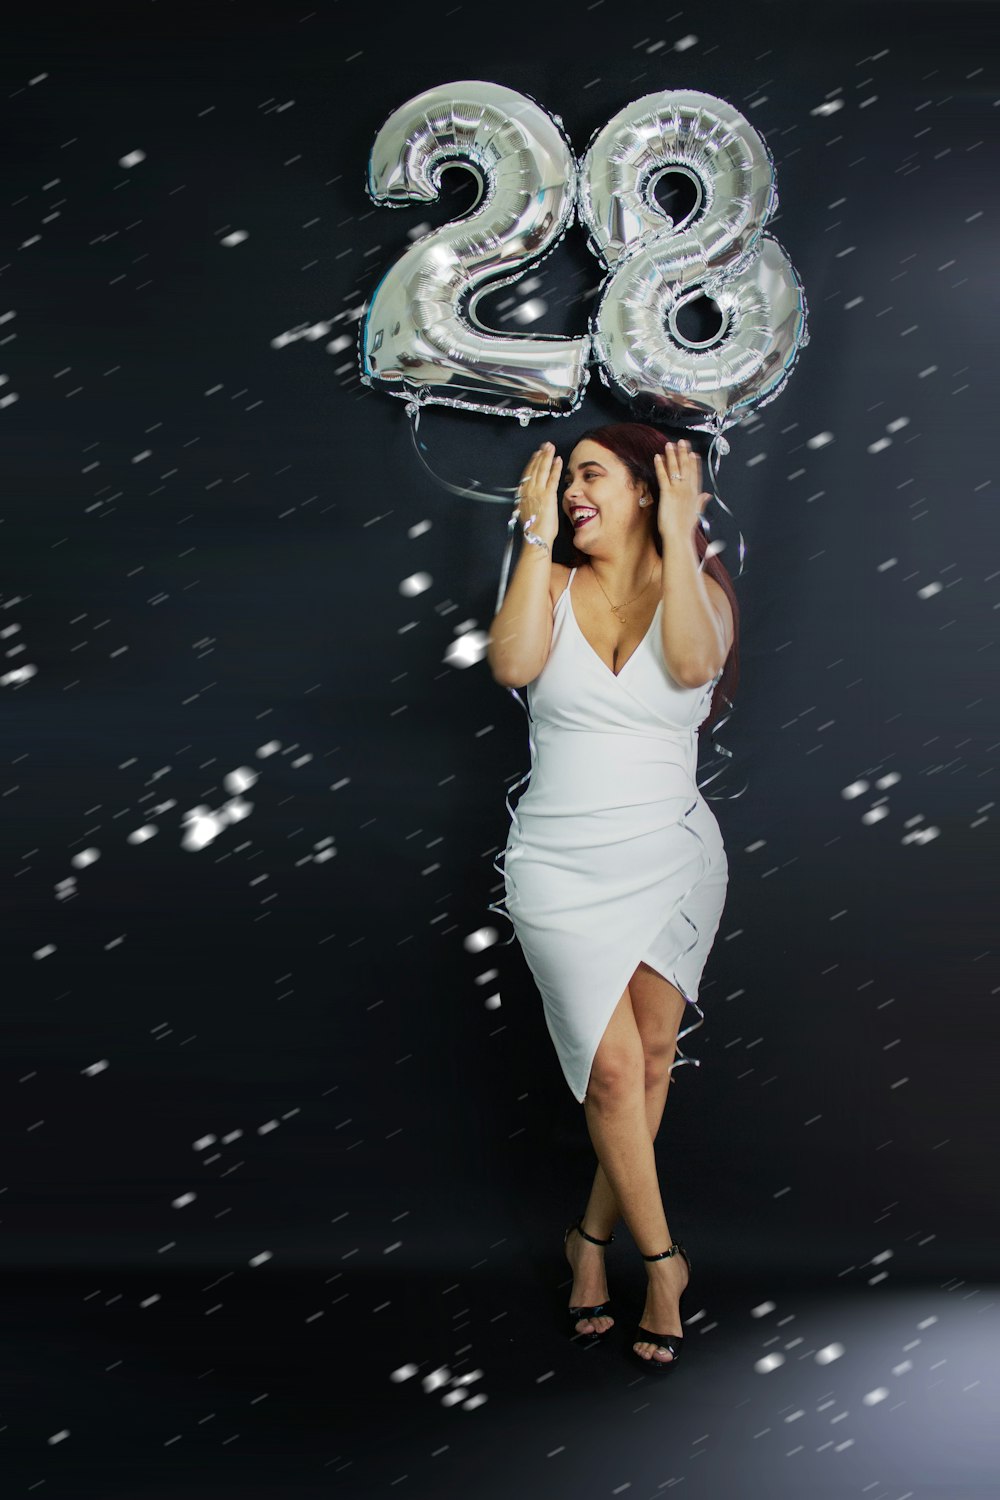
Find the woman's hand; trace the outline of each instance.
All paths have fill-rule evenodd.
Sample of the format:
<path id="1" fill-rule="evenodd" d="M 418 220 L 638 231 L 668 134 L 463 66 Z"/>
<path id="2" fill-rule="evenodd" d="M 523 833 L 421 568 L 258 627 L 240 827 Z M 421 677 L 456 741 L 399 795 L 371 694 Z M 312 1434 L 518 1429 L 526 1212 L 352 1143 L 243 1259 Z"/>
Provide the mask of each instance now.
<path id="1" fill-rule="evenodd" d="M 701 459 L 685 439 L 677 443 L 668 443 L 664 455 L 654 454 L 654 465 L 659 485 L 659 501 L 657 521 L 661 536 L 682 534 L 686 536 L 690 535 L 711 496 L 701 490 Z"/>
<path id="2" fill-rule="evenodd" d="M 521 524 L 530 527 L 531 532 L 551 547 L 557 537 L 559 529 L 558 485 L 563 460 L 555 454 L 554 444 L 546 442 L 535 451 L 525 469 L 518 487 L 516 513 Z"/>

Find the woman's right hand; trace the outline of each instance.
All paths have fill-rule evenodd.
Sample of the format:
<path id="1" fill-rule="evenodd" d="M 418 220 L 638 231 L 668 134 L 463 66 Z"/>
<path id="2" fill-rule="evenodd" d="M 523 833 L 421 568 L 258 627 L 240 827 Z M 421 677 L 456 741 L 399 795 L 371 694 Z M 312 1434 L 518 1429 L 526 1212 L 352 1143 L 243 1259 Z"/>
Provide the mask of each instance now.
<path id="1" fill-rule="evenodd" d="M 558 486 L 563 460 L 555 454 L 554 444 L 546 441 L 535 451 L 525 469 L 518 487 L 516 511 L 520 525 L 529 524 L 531 532 L 551 546 L 558 535 L 559 526 Z"/>

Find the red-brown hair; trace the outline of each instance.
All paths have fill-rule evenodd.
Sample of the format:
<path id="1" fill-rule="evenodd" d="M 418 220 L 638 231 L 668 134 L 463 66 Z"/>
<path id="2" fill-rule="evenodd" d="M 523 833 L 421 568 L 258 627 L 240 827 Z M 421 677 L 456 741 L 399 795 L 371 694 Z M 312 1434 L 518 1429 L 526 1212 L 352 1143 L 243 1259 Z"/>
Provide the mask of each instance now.
<path id="1" fill-rule="evenodd" d="M 669 440 L 660 429 L 641 423 L 619 423 L 592 428 L 580 435 L 573 444 L 589 439 L 608 449 L 625 464 L 636 484 L 644 483 L 655 503 L 659 495 L 659 485 L 654 464 L 654 454 L 664 453 Z M 716 553 L 704 561 L 704 569 L 724 590 L 732 608 L 734 629 L 733 642 L 720 680 L 716 685 L 709 714 L 699 728 L 699 735 L 709 729 L 727 704 L 731 704 L 739 683 L 739 607 L 731 577 Z M 693 529 L 699 559 L 705 560 L 708 541 L 700 525 Z M 584 566 L 590 560 L 571 541 L 572 565 Z M 662 558 L 662 542 L 654 507 L 652 532 L 657 551 Z"/>

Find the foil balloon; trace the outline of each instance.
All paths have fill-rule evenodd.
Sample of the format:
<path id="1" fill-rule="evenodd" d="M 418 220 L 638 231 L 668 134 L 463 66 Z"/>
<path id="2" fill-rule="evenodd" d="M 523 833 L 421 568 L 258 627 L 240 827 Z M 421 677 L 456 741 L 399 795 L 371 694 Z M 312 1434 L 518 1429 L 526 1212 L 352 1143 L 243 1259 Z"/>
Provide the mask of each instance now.
<path id="1" fill-rule="evenodd" d="M 628 257 L 609 283 L 594 317 L 593 335 L 603 377 L 631 401 L 637 413 L 663 420 L 681 419 L 699 430 L 719 432 L 742 418 L 749 408 L 774 398 L 788 379 L 800 349 L 807 341 L 805 293 L 789 260 L 777 241 L 764 235 L 753 252 L 728 272 L 676 273 L 665 247 L 655 244 Z M 685 307 L 705 296 L 717 305 L 722 326 L 709 338 L 696 343 L 679 325 Z"/>
<path id="2" fill-rule="evenodd" d="M 441 404 L 522 418 L 569 413 L 579 405 L 588 379 L 589 336 L 507 336 L 488 331 L 475 320 L 478 298 L 516 279 L 559 243 L 575 214 L 577 169 L 573 151 L 558 121 L 531 99 L 512 89 L 483 81 L 463 81 L 424 91 L 395 110 L 377 133 L 370 156 L 367 192 L 376 204 L 394 206 L 433 201 L 439 196 L 442 172 L 449 162 L 462 162 L 477 178 L 481 193 L 472 213 L 425 234 L 399 256 L 378 285 L 362 324 L 359 347 L 362 381 L 412 402 Z"/>
<path id="3" fill-rule="evenodd" d="M 740 418 L 748 407 L 773 398 L 783 386 L 807 337 L 804 289 L 782 248 L 762 231 L 778 203 L 772 159 L 761 137 L 731 105 L 710 95 L 691 91 L 664 91 L 635 100 L 596 132 L 581 166 L 580 216 L 588 228 L 591 245 L 611 272 L 592 317 L 593 342 L 603 381 L 626 397 L 639 415 L 685 421 L 717 433 Z M 695 189 L 694 207 L 677 223 L 659 204 L 654 194 L 661 177 L 680 173 Z M 685 308 L 706 296 L 717 305 L 720 326 L 707 338 L 695 338 L 682 324 Z"/>

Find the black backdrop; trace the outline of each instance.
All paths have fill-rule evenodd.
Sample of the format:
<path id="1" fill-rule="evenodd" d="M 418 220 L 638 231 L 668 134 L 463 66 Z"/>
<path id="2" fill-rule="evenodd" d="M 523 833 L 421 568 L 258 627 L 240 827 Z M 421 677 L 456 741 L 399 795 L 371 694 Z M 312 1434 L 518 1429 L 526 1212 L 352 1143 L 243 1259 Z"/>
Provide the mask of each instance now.
<path id="1" fill-rule="evenodd" d="M 252 1315 L 265 1277 L 298 1269 L 296 1325 L 354 1291 L 365 1274 L 397 1277 L 394 1316 L 419 1276 L 440 1288 L 483 1261 L 557 1281 L 561 1226 L 581 1208 L 593 1163 L 582 1111 L 564 1087 L 524 958 L 487 905 L 502 893 L 491 863 L 507 836 L 504 789 L 528 768 L 526 719 L 481 661 L 453 664 L 455 631 L 489 628 L 507 536 L 505 508 L 455 499 L 417 464 L 403 402 L 359 384 L 355 341 L 365 300 L 419 223 L 443 223 L 474 201 L 469 175 L 449 170 L 439 205 L 392 211 L 372 205 L 363 186 L 372 136 L 393 107 L 433 84 L 478 76 L 522 90 L 562 117 L 577 151 L 623 103 L 659 87 L 704 88 L 741 108 L 773 150 L 782 205 L 773 226 L 807 289 L 811 338 L 781 396 L 731 433 L 713 525 L 734 576 L 742 531 L 742 686 L 720 739 L 733 756 L 710 789 L 731 865 L 728 903 L 701 988 L 707 1022 L 689 1041 L 702 1066 L 678 1068 L 659 1145 L 668 1212 L 709 1265 L 833 1283 L 891 1249 L 894 1278 L 980 1277 L 993 1268 L 996 1004 L 996 528 L 989 390 L 995 325 L 992 6 L 964 3 L 689 8 L 527 5 L 228 5 L 37 12 L 7 35 L 3 60 L 4 221 L 0 315 L 2 512 L 4 985 L 2 1263 L 9 1275 L 132 1277 L 137 1307 L 184 1270 L 218 1272 Z M 451 482 L 512 485 L 533 446 L 628 412 L 595 378 L 574 417 L 531 424 L 439 407 L 421 419 L 429 462 Z M 531 332 L 582 333 L 599 271 L 576 228 L 537 270 L 546 311 Z M 182 847 L 184 815 L 240 795 L 244 813 L 197 850 Z M 366 1314 L 334 1347 L 353 1360 L 379 1335 Z M 377 1374 L 423 1355 L 390 1338 Z M 500 331 L 510 287 L 480 306 Z"/>

